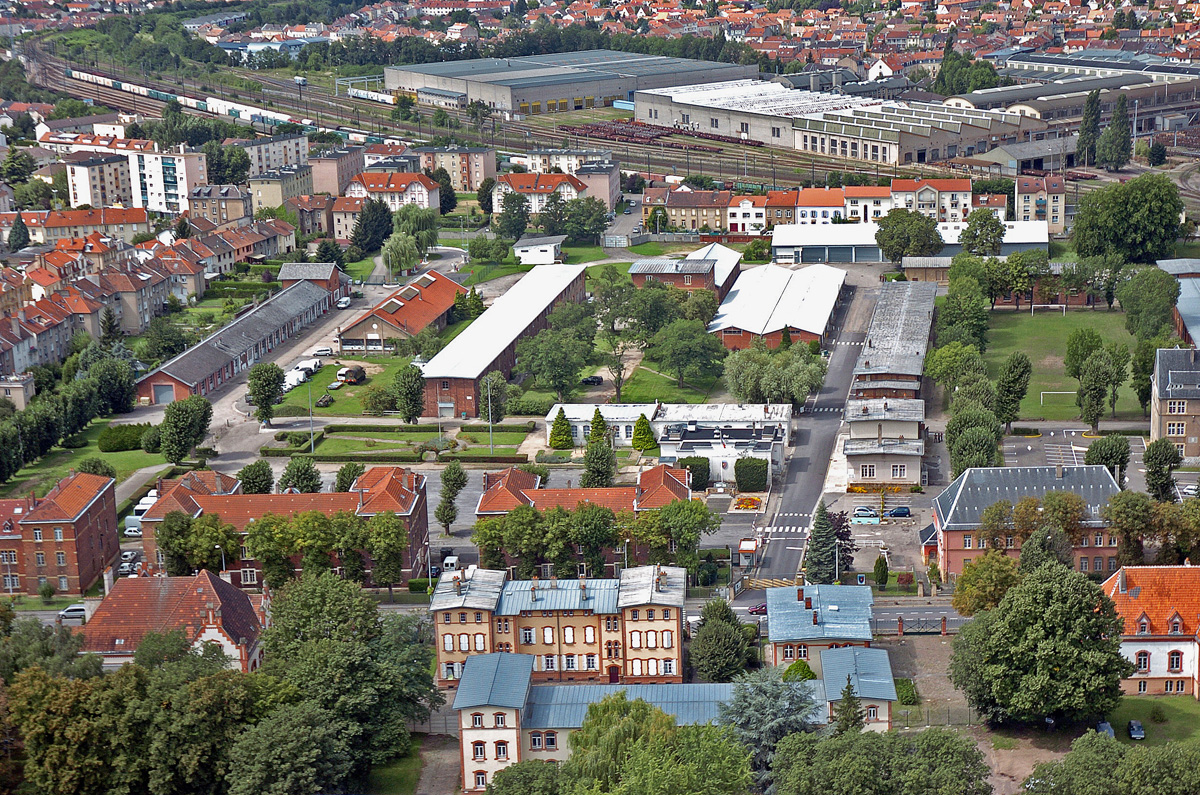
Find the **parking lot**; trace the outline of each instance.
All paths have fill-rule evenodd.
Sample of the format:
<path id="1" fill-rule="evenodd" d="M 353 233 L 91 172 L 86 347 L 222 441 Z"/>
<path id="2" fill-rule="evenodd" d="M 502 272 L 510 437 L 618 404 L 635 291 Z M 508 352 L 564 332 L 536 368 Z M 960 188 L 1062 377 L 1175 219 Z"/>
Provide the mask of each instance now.
<path id="1" fill-rule="evenodd" d="M 1096 437 L 1085 436 L 1087 429 L 1083 427 L 1065 427 L 1045 430 L 1040 437 L 1009 436 L 1004 439 L 1002 446 L 1005 466 L 1079 466 L 1084 464 L 1087 450 Z M 1130 436 L 1130 462 L 1127 473 L 1127 488 L 1144 491 L 1145 483 L 1143 457 L 1147 445 L 1144 437 Z M 1181 480 L 1189 479 L 1187 473 L 1182 473 Z"/>

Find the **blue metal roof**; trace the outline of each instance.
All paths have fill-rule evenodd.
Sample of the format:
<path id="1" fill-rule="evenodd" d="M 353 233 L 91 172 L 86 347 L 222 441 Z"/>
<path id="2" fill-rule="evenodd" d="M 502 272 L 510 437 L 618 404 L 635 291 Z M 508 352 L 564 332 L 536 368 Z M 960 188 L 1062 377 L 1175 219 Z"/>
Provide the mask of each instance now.
<path id="1" fill-rule="evenodd" d="M 880 648 L 842 647 L 822 650 L 820 655 L 825 693 L 830 700 L 838 701 L 848 675 L 855 691 L 860 698 L 876 700 L 896 701 L 897 697 L 888 652 Z"/>
<path id="2" fill-rule="evenodd" d="M 872 636 L 870 623 L 873 601 L 870 588 L 866 586 L 806 585 L 801 587 L 783 587 L 767 589 L 767 608 L 768 634 L 771 642 L 817 640 L 870 640 Z M 812 607 L 806 610 L 805 602 L 810 599 Z M 818 618 L 815 625 L 813 619 L 814 612 Z M 801 592 L 804 598 L 797 598 Z"/>
<path id="3" fill-rule="evenodd" d="M 498 615 L 519 615 L 522 611 L 543 610 L 589 610 L 595 613 L 616 613 L 620 581 L 616 579 L 586 579 L 586 594 L 582 591 L 578 580 L 562 579 L 556 582 L 549 580 L 509 580 L 504 583 L 496 611 Z M 536 585 L 536 601 L 533 595 Z"/>
<path id="4" fill-rule="evenodd" d="M 530 655 L 503 653 L 492 653 L 467 657 L 453 704 L 455 710 L 484 706 L 520 709 L 524 708 L 529 694 L 534 657 Z"/>
<path id="5" fill-rule="evenodd" d="M 523 718 L 523 727 L 543 729 L 550 728 L 565 729 L 580 728 L 590 705 L 623 690 L 629 700 L 641 699 L 673 716 L 679 725 L 704 724 L 717 721 L 719 703 L 731 700 L 734 685 L 730 684 L 682 684 L 636 685 L 603 684 L 591 685 L 541 685 L 530 688 L 527 710 Z"/>

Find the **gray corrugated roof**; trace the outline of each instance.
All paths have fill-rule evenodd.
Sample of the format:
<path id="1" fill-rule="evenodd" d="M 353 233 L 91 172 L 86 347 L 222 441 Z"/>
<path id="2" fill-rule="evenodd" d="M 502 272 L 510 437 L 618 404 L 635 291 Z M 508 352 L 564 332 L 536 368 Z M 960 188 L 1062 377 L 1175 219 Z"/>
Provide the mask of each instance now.
<path id="1" fill-rule="evenodd" d="M 680 567 L 668 566 L 644 566 L 621 570 L 618 608 L 631 607 L 643 605 L 661 605 L 683 607 L 686 593 L 686 570 Z M 663 575 L 661 586 L 655 581 L 659 573 Z"/>
<path id="2" fill-rule="evenodd" d="M 1176 306 L 1176 310 L 1185 328 L 1192 339 L 1200 338 L 1200 278 L 1177 277 L 1180 287 L 1180 294 Z"/>
<path id="3" fill-rule="evenodd" d="M 980 515 L 984 509 L 1000 500 L 1007 500 L 1013 504 L 1025 497 L 1042 497 L 1051 491 L 1070 491 L 1082 497 L 1087 507 L 1086 526 L 1103 526 L 1098 512 L 1119 489 L 1110 471 L 1102 465 L 1062 466 L 1060 476 L 1055 466 L 971 468 L 964 472 L 934 500 L 933 506 L 941 530 L 969 530 L 978 527 Z"/>
<path id="4" fill-rule="evenodd" d="M 1161 269 L 1174 276 L 1188 275 L 1200 273 L 1200 259 L 1196 258 L 1178 258 L 1174 259 L 1158 260 L 1156 264 Z"/>
<path id="5" fill-rule="evenodd" d="M 716 264 L 716 260 L 702 259 L 645 258 L 635 261 L 629 268 L 629 274 L 702 274 L 714 271 Z"/>
<path id="6" fill-rule="evenodd" d="M 835 649 L 826 649 L 821 651 L 822 678 L 826 695 L 831 700 L 840 700 L 840 693 L 845 686 L 848 675 L 856 693 L 860 698 L 873 700 L 896 701 L 897 697 L 888 652 L 878 648 L 842 647 Z"/>
<path id="7" fill-rule="evenodd" d="M 846 439 L 843 450 L 845 455 L 882 455 L 886 454 L 899 455 L 922 456 L 924 452 L 924 441 L 917 439 L 908 440 L 863 438 L 865 439 Z"/>
<path id="8" fill-rule="evenodd" d="M 458 710 L 482 706 L 524 709 L 529 696 L 534 657 L 530 655 L 503 653 L 491 653 L 471 656 L 467 658 L 453 703 L 453 709 Z"/>
<path id="9" fill-rule="evenodd" d="M 767 616 L 770 642 L 814 640 L 870 640 L 872 636 L 870 624 L 873 600 L 870 588 L 865 586 L 807 585 L 801 587 L 767 588 Z M 805 602 L 810 599 L 812 607 L 806 609 Z M 817 613 L 817 624 L 813 623 L 813 613 Z M 802 591 L 804 599 L 797 598 Z"/>
<path id="10" fill-rule="evenodd" d="M 870 323 L 867 336 L 854 370 L 854 377 L 870 374 L 900 374 L 920 376 L 923 372 L 937 286 L 933 282 L 888 282 L 883 286 Z"/>
<path id="11" fill-rule="evenodd" d="M 523 718 L 523 727 L 532 729 L 561 728 L 580 728 L 590 705 L 623 690 L 629 700 L 641 699 L 673 716 L 680 725 L 704 724 L 717 721 L 719 711 L 719 703 L 732 699 L 734 684 L 690 684 L 634 685 L 604 684 L 542 685 L 530 688 L 527 710 Z"/>
<path id="12" fill-rule="evenodd" d="M 465 579 L 465 572 L 453 572 L 444 574 L 438 581 L 430 606 L 431 613 L 442 610 L 465 609 L 496 610 L 506 577 L 506 572 L 479 568 L 472 570 L 470 579 Z M 460 588 L 456 591 L 454 583 L 456 574 L 459 575 Z"/>
<path id="13" fill-rule="evenodd" d="M 1155 358 L 1154 381 L 1156 392 L 1160 399 L 1200 399 L 1200 354 L 1194 349 L 1172 349 L 1157 349 Z"/>
<path id="14" fill-rule="evenodd" d="M 845 409 L 845 420 L 849 422 L 891 420 L 913 422 L 922 422 L 925 418 L 925 404 L 923 400 L 917 399 L 885 398 L 870 398 L 857 400 L 848 400 Z"/>
<path id="15" fill-rule="evenodd" d="M 561 245 L 568 237 L 564 235 L 556 235 L 552 236 L 528 237 L 523 237 L 514 244 L 514 248 L 520 248 L 547 245 Z"/>
<path id="16" fill-rule="evenodd" d="M 327 280 L 337 268 L 336 263 L 284 263 L 280 268 L 276 278 L 280 281 L 301 280 Z"/>
<path id="17" fill-rule="evenodd" d="M 578 580 L 563 579 L 556 582 L 552 580 L 514 580 L 506 582 L 501 591 L 497 615 L 519 615 L 522 611 L 541 610 L 590 610 L 596 613 L 612 614 L 617 612 L 619 584 L 616 579 L 590 579 L 586 581 L 586 593 L 582 591 Z"/>

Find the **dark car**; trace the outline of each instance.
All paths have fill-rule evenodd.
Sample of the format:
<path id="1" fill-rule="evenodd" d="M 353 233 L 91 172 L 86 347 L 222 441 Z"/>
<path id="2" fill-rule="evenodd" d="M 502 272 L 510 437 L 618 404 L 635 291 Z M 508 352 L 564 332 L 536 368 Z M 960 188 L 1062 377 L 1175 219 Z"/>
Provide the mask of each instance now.
<path id="1" fill-rule="evenodd" d="M 752 615 L 765 615 L 767 612 L 767 605 L 765 602 L 754 605 L 748 609 L 748 613 Z"/>
<path id="2" fill-rule="evenodd" d="M 1128 730 L 1130 738 L 1134 740 L 1145 740 L 1145 732 L 1143 726 L 1139 720 L 1130 720 L 1128 724 Z"/>
<path id="3" fill-rule="evenodd" d="M 432 565 L 429 570 L 429 574 L 430 578 L 434 580 L 438 578 L 442 572 L 442 568 L 437 565 Z"/>
<path id="4" fill-rule="evenodd" d="M 912 515 L 911 509 L 907 506 L 900 506 L 890 510 L 885 513 L 885 516 L 892 517 L 911 517 Z"/>
<path id="5" fill-rule="evenodd" d="M 603 383 L 602 377 L 597 375 L 590 375 L 592 376 L 587 376 L 581 379 L 581 384 L 591 386 L 597 386 Z"/>
<path id="6" fill-rule="evenodd" d="M 1115 733 L 1113 728 L 1110 723 L 1106 721 L 1101 721 L 1097 727 L 1097 732 L 1108 736 L 1115 739 Z"/>

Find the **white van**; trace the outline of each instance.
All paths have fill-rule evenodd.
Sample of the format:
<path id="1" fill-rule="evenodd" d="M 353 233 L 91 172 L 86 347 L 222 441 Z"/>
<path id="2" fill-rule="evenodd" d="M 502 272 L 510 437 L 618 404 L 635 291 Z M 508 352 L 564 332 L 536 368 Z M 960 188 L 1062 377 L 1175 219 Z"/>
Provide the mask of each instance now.
<path id="1" fill-rule="evenodd" d="M 301 371 L 307 370 L 313 373 L 320 370 L 323 365 L 322 359 L 314 358 L 313 359 L 303 360 L 297 363 L 292 370 Z"/>
<path id="2" fill-rule="evenodd" d="M 454 572 L 459 571 L 459 560 L 458 556 L 447 556 L 442 563 L 443 573 Z"/>

